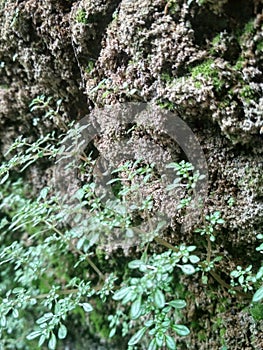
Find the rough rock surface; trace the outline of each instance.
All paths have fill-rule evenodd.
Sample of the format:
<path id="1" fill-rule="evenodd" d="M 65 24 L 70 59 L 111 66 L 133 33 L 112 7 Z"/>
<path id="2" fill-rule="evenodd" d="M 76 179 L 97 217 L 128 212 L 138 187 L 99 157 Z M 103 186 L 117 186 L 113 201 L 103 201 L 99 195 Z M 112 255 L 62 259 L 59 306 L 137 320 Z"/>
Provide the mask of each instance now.
<path id="1" fill-rule="evenodd" d="M 43 111 L 30 111 L 29 104 L 36 97 L 42 95 L 52 98 L 50 105 L 55 109 L 62 98 L 59 110 L 64 122 L 83 119 L 96 106 L 101 107 L 119 102 L 152 102 L 176 112 L 192 128 L 202 147 L 206 157 L 210 176 L 209 193 L 205 207 L 206 212 L 218 210 L 222 212 L 225 223 L 218 241 L 230 259 L 252 261 L 257 235 L 262 227 L 263 195 L 263 173 L 262 169 L 263 137 L 263 3 L 257 0 L 186 1 L 142 0 L 100 0 L 96 1 L 90 0 L 0 0 L 0 145 L 2 154 L 17 136 L 23 135 L 35 138 L 53 130 L 62 131 L 63 127 L 58 121 L 43 117 Z M 225 340 L 231 349 L 261 349 L 263 340 L 254 340 L 253 320 L 239 311 L 225 317 L 227 323 Z M 220 337 L 214 336 L 212 344 L 193 336 L 189 349 L 220 349 Z M 172 143 L 167 145 L 167 149 L 178 157 L 176 145 Z M 100 140 L 98 147 L 111 142 L 108 136 Z M 249 335 L 241 335 L 245 326 L 250 329 Z M 140 132 L 134 138 L 142 141 Z M 35 169 L 40 173 L 44 170 Z M 155 137 L 154 132 L 149 137 Z"/>

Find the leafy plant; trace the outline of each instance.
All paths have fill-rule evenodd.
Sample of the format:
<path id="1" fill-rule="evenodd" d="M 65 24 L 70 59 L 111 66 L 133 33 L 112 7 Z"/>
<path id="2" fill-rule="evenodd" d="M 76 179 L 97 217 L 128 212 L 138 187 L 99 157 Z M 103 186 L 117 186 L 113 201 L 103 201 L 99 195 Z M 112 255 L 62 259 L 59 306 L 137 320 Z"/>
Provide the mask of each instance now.
<path id="1" fill-rule="evenodd" d="M 180 299 L 172 300 L 172 285 L 174 282 L 172 276 L 175 267 L 179 268 L 186 274 L 191 274 L 195 272 L 195 267 L 191 264 L 185 264 L 189 261 L 195 263 L 199 261 L 199 257 L 189 254 L 196 248 L 193 246 L 186 247 L 182 246 L 174 249 L 178 252 L 169 250 L 161 254 L 154 254 L 149 258 L 145 253 L 140 260 L 134 260 L 129 263 L 128 267 L 133 270 L 138 270 L 142 277 L 130 277 L 122 288 L 115 292 L 113 296 L 114 300 L 121 301 L 122 305 L 130 304 L 130 312 L 129 312 L 131 323 L 139 319 L 141 327 L 131 338 L 128 343 L 131 349 L 136 345 L 147 332 L 149 341 L 148 346 L 149 349 L 159 349 L 166 345 L 168 349 L 176 349 L 176 344 L 174 339 L 171 334 L 174 332 L 182 336 L 188 335 L 190 331 L 185 325 L 177 324 L 178 315 L 175 311 L 186 307 L 186 302 Z M 112 330 L 111 335 L 115 334 L 116 330 L 116 323 L 111 323 Z"/>
<path id="2" fill-rule="evenodd" d="M 203 282 L 208 284 L 208 273 L 225 287 L 236 292 L 241 288 L 245 291 L 254 291 L 252 302 L 258 304 L 263 296 L 261 283 L 263 272 L 262 267 L 254 274 L 252 265 L 245 269 L 239 266 L 231 273 L 231 287 L 215 273 L 216 264 L 223 258 L 217 254 L 213 256 L 212 244 L 216 239 L 216 233 L 224 222 L 218 210 L 205 216 L 202 223 L 195 231 L 207 248 L 206 257 L 201 260 L 199 254 L 194 254 L 196 246 L 183 243 L 175 246 L 161 238 L 164 224 L 160 222 L 156 227 L 151 227 L 151 220 L 154 213 L 154 201 L 151 195 L 142 195 L 148 185 L 160 183 L 155 164 L 147 164 L 141 159 L 123 162 L 116 167 L 108 184 L 112 187 L 115 197 L 106 200 L 100 192 L 92 170 L 96 161 L 81 151 L 83 126 L 74 123 L 63 126 L 63 134 L 57 138 L 54 133 L 44 135 L 34 142 L 22 136 L 16 139 L 6 154 L 6 159 L 0 166 L 1 187 L 0 192 L 0 267 L 0 346 L 5 349 L 30 349 L 45 346 L 52 350 L 62 347 L 63 340 L 71 336 L 71 319 L 78 320 L 87 331 L 86 316 L 96 311 L 96 299 L 103 303 L 108 316 L 110 337 L 128 337 L 127 346 L 129 350 L 136 349 L 141 342 L 151 349 L 176 349 L 176 338 L 189 335 L 188 320 L 182 323 L 180 310 L 188 306 L 183 296 L 178 291 L 178 276 L 201 273 Z M 69 171 L 75 170 L 79 185 L 69 198 L 50 184 L 34 195 L 23 177 L 31 166 L 43 158 L 57 164 L 65 177 Z M 138 230 L 143 237 L 140 243 L 143 253 L 140 258 L 128 262 L 124 257 L 122 267 L 111 272 L 111 266 L 97 258 L 97 247 L 113 239 L 114 230 L 124 232 L 129 241 Z M 189 162 L 169 163 L 168 168 L 174 170 L 174 182 L 166 187 L 168 193 L 179 187 L 183 194 L 177 209 L 182 209 L 190 205 L 197 183 L 203 178 Z M 42 95 L 35 98 L 30 105 L 32 113 L 42 113 L 44 117 L 61 122 L 61 100 L 56 102 Z M 151 242 L 160 244 L 164 251 L 158 253 L 151 249 Z M 137 223 L 146 222 L 147 231 L 139 230 Z M 256 250 L 262 252 L 262 244 Z"/>
<path id="3" fill-rule="evenodd" d="M 216 211 L 210 215 L 206 215 L 205 218 L 205 222 L 202 228 L 197 228 L 195 231 L 195 232 L 200 233 L 201 237 L 202 235 L 206 235 L 209 237 L 210 241 L 214 242 L 215 240 L 215 236 L 214 232 L 215 232 L 216 225 L 225 223 L 224 222 L 224 220 L 220 217 L 221 215 L 219 211 Z"/>

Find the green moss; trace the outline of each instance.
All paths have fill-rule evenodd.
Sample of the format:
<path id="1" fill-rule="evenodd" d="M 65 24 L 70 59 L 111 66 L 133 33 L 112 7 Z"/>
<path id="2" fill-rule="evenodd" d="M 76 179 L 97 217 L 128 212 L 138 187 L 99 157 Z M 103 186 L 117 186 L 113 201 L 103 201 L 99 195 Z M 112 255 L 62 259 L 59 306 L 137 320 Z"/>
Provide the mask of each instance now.
<path id="1" fill-rule="evenodd" d="M 90 60 L 89 60 L 87 65 L 85 69 L 85 72 L 89 74 L 91 73 L 94 68 L 94 61 Z"/>
<path id="2" fill-rule="evenodd" d="M 244 62 L 244 59 L 241 55 L 236 62 L 236 63 L 233 67 L 234 69 L 238 71 L 242 70 Z"/>
<path id="3" fill-rule="evenodd" d="M 175 14 L 177 13 L 179 8 L 178 3 L 178 1 L 176 0 L 170 0 L 168 3 L 169 14 Z"/>
<path id="4" fill-rule="evenodd" d="M 200 342 L 205 341 L 207 338 L 206 332 L 203 330 L 202 330 L 198 332 L 197 337 Z"/>
<path id="5" fill-rule="evenodd" d="M 251 21 L 247 22 L 244 28 L 243 33 L 245 34 L 249 34 L 253 33 L 254 29 L 254 20 L 249 20 Z"/>
<path id="6" fill-rule="evenodd" d="M 261 42 L 258 42 L 256 46 L 256 50 L 259 52 L 262 52 L 263 50 L 263 41 L 259 41 Z"/>
<path id="7" fill-rule="evenodd" d="M 253 19 L 251 20 L 245 24 L 245 25 L 242 29 L 238 29 L 235 33 L 238 39 L 239 44 L 242 45 L 245 40 L 252 35 L 253 35 L 254 29 L 254 21 Z"/>
<path id="8" fill-rule="evenodd" d="M 168 73 L 162 73 L 161 76 L 161 80 L 165 82 L 170 83 L 172 82 L 174 78 Z"/>
<path id="9" fill-rule="evenodd" d="M 200 81 L 196 81 L 195 80 L 194 85 L 196 89 L 200 89 L 202 87 L 202 83 Z"/>
<path id="10" fill-rule="evenodd" d="M 76 14 L 76 18 L 75 16 L 76 22 L 84 24 L 87 24 L 88 22 L 88 17 L 86 11 L 83 9 L 79 9 Z"/>
<path id="11" fill-rule="evenodd" d="M 8 90 L 9 88 L 10 87 L 6 84 L 1 84 L 0 87 L 0 89 L 4 90 Z"/>
<path id="12" fill-rule="evenodd" d="M 244 85 L 240 91 L 240 96 L 244 98 L 245 100 L 249 102 L 251 100 L 255 98 L 255 94 L 253 89 L 248 85 Z"/>
<path id="13" fill-rule="evenodd" d="M 222 87 L 224 86 L 224 82 L 219 76 L 218 70 L 215 68 L 213 66 L 214 61 L 211 59 L 205 61 L 199 65 L 194 67 L 190 72 L 192 77 L 196 82 L 200 82 L 200 78 L 211 79 L 214 87 L 217 92 L 221 91 Z"/>
<path id="14" fill-rule="evenodd" d="M 221 41 L 221 37 L 220 34 L 219 34 L 215 36 L 212 41 L 211 44 L 212 45 L 209 51 L 210 51 L 210 52 L 213 56 L 216 52 L 216 48 L 220 42 Z"/>
<path id="15" fill-rule="evenodd" d="M 173 102 L 169 101 L 158 101 L 157 103 L 161 109 L 166 109 L 172 111 L 176 110 L 175 109 L 175 104 Z"/>

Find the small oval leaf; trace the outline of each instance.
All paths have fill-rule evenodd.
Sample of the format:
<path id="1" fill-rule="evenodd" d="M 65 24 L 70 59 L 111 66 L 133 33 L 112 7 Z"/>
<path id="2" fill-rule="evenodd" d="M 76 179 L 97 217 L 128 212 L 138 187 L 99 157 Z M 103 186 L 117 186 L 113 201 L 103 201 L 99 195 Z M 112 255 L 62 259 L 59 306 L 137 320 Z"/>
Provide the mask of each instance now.
<path id="1" fill-rule="evenodd" d="M 7 321 L 6 316 L 4 315 L 2 315 L 0 321 L 1 328 L 2 326 L 3 328 L 6 327 Z"/>
<path id="2" fill-rule="evenodd" d="M 181 309 L 185 307 L 186 305 L 186 304 L 185 300 L 177 299 L 179 300 L 174 300 L 170 302 L 169 301 L 169 305 L 177 309 Z"/>
<path id="3" fill-rule="evenodd" d="M 154 301 L 155 305 L 159 308 L 163 308 L 165 305 L 165 298 L 163 292 L 161 290 L 157 289 L 154 294 Z"/>
<path id="4" fill-rule="evenodd" d="M 188 329 L 189 328 L 183 325 L 175 325 L 172 327 L 178 335 L 183 336 L 187 336 L 190 332 L 190 330 Z"/>
<path id="5" fill-rule="evenodd" d="M 48 343 L 48 348 L 51 350 L 55 350 L 57 341 L 56 338 L 55 334 L 53 332 L 51 336 L 51 337 Z"/>
<path id="6" fill-rule="evenodd" d="M 131 290 L 131 287 L 124 287 L 114 293 L 113 297 L 111 297 L 115 300 L 120 300 L 124 298 Z"/>
<path id="7" fill-rule="evenodd" d="M 157 350 L 157 346 L 155 338 L 154 340 L 153 338 L 149 345 L 147 350 Z"/>
<path id="8" fill-rule="evenodd" d="M 181 268 L 182 272 L 188 275 L 195 273 L 195 269 L 191 264 L 187 264 L 185 265 L 180 265 L 179 267 Z"/>
<path id="9" fill-rule="evenodd" d="M 195 263 L 196 263 L 200 261 L 200 258 L 198 256 L 194 255 L 190 255 L 189 258 L 190 262 L 194 264 Z"/>
<path id="10" fill-rule="evenodd" d="M 90 305 L 92 304 L 87 303 L 83 303 L 82 306 L 85 312 L 91 312 L 93 309 L 94 308 Z"/>
<path id="11" fill-rule="evenodd" d="M 171 350 L 176 350 L 176 345 L 175 341 L 171 336 L 167 335 L 165 335 L 165 339 L 167 347 Z"/>
<path id="12" fill-rule="evenodd" d="M 162 332 L 158 332 L 155 336 L 156 343 L 158 347 L 162 347 L 163 345 L 164 338 L 164 334 Z"/>
<path id="13" fill-rule="evenodd" d="M 136 269 L 142 266 L 145 266 L 145 263 L 143 261 L 139 260 L 134 260 L 128 263 L 128 267 L 131 269 Z"/>
<path id="14" fill-rule="evenodd" d="M 134 334 L 130 340 L 129 339 L 128 345 L 131 346 L 136 344 L 140 341 L 144 334 L 147 328 L 145 327 L 142 328 Z"/>
<path id="15" fill-rule="evenodd" d="M 257 302 L 261 300 L 262 298 L 263 300 L 263 286 L 261 286 L 255 293 L 252 300 L 253 302 Z"/>
<path id="16" fill-rule="evenodd" d="M 132 303 L 131 308 L 130 315 L 131 319 L 136 319 L 140 317 L 141 311 L 141 296 L 139 297 Z"/>
<path id="17" fill-rule="evenodd" d="M 61 339 L 65 339 L 67 335 L 67 329 L 65 325 L 61 324 L 60 328 L 59 326 L 58 334 L 58 338 Z"/>
<path id="18" fill-rule="evenodd" d="M 43 333 L 39 339 L 38 346 L 41 347 L 44 343 L 46 339 L 46 338 L 44 334 Z"/>
<path id="19" fill-rule="evenodd" d="M 40 336 L 42 332 L 40 331 L 35 331 L 31 332 L 31 333 L 27 335 L 26 339 L 31 340 L 36 338 Z"/>

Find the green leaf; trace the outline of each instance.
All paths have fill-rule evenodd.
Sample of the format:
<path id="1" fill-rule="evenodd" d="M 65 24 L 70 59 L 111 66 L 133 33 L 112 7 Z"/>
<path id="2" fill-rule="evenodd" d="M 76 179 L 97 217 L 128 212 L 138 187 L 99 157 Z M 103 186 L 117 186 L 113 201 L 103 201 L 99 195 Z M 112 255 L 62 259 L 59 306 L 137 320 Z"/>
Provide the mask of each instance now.
<path id="1" fill-rule="evenodd" d="M 239 276 L 238 281 L 240 285 L 242 285 L 244 281 L 244 275 L 240 275 L 242 276 Z"/>
<path id="2" fill-rule="evenodd" d="M 4 315 L 2 315 L 0 321 L 1 328 L 2 326 L 3 328 L 6 327 L 7 321 L 6 316 Z"/>
<path id="3" fill-rule="evenodd" d="M 92 305 L 88 303 L 84 303 L 82 304 L 81 304 L 85 312 L 91 312 L 93 309 Z"/>
<path id="4" fill-rule="evenodd" d="M 58 338 L 61 339 L 65 339 L 67 335 L 67 329 L 65 325 L 61 324 L 60 328 L 59 326 L 58 334 Z"/>
<path id="5" fill-rule="evenodd" d="M 45 334 L 41 335 L 40 340 L 39 338 L 38 346 L 41 347 L 44 343 L 46 339 L 45 335 L 43 335 Z"/>
<path id="6" fill-rule="evenodd" d="M 35 322 L 38 324 L 41 324 L 46 322 L 46 321 L 51 319 L 54 316 L 53 313 L 47 313 L 45 314 Z"/>
<path id="7" fill-rule="evenodd" d="M 154 340 L 153 338 L 149 345 L 147 350 L 157 350 L 157 346 L 155 338 Z"/>
<path id="8" fill-rule="evenodd" d="M 49 187 L 45 187 L 40 191 L 39 198 L 40 199 L 45 199 L 46 198 L 49 191 L 50 190 Z"/>
<path id="9" fill-rule="evenodd" d="M 124 298 L 127 294 L 131 292 L 131 287 L 124 287 L 114 293 L 113 298 L 112 296 L 113 300 L 120 300 Z"/>
<path id="10" fill-rule="evenodd" d="M 263 286 L 261 286 L 255 293 L 252 299 L 253 302 L 257 302 L 261 300 L 262 298 L 263 300 Z"/>
<path id="11" fill-rule="evenodd" d="M 109 334 L 109 338 L 112 338 L 116 333 L 116 328 L 112 328 Z"/>
<path id="12" fill-rule="evenodd" d="M 183 336 L 187 336 L 190 332 L 190 330 L 188 329 L 189 328 L 183 325 L 176 325 L 172 326 L 172 327 L 178 335 Z"/>
<path id="13" fill-rule="evenodd" d="M 154 294 L 154 301 L 155 305 L 159 308 L 163 308 L 165 305 L 165 298 L 163 292 L 159 289 L 157 289 Z"/>
<path id="14" fill-rule="evenodd" d="M 263 277 L 263 265 L 258 271 L 256 275 L 256 279 L 259 280 Z"/>
<path id="15" fill-rule="evenodd" d="M 14 318 L 18 318 L 19 317 L 19 313 L 17 309 L 13 309 L 12 314 L 12 315 Z"/>
<path id="16" fill-rule="evenodd" d="M 42 331 L 35 331 L 31 332 L 31 333 L 27 335 L 26 339 L 30 340 L 34 339 L 38 337 L 42 334 Z"/>
<path id="17" fill-rule="evenodd" d="M 154 320 L 150 319 L 152 320 L 148 320 L 144 322 L 144 324 L 146 327 L 150 327 L 154 324 Z"/>
<path id="18" fill-rule="evenodd" d="M 143 261 L 139 260 L 134 260 L 130 262 L 129 261 L 128 267 L 131 269 L 136 269 L 142 266 L 145 266 L 145 263 Z"/>
<path id="19" fill-rule="evenodd" d="M 133 289 L 123 298 L 122 303 L 124 305 L 131 301 L 134 301 L 135 300 L 137 296 L 136 292 Z"/>
<path id="20" fill-rule="evenodd" d="M 1 179 L 0 184 L 2 184 L 8 179 L 9 175 L 9 171 L 7 171 L 4 177 Z"/>
<path id="21" fill-rule="evenodd" d="M 191 263 L 196 263 L 200 261 L 200 258 L 198 256 L 194 255 L 190 255 L 189 258 L 189 259 Z"/>
<path id="22" fill-rule="evenodd" d="M 260 246 L 259 245 L 256 249 L 256 251 L 263 251 L 263 243 L 261 243 Z"/>
<path id="23" fill-rule="evenodd" d="M 157 346 L 162 347 L 163 345 L 164 338 L 164 334 L 162 332 L 158 332 L 155 336 L 155 338 Z"/>
<path id="24" fill-rule="evenodd" d="M 196 246 L 188 246 L 187 249 L 188 252 L 191 252 L 195 250 L 196 248 Z"/>
<path id="25" fill-rule="evenodd" d="M 188 275 L 195 273 L 195 267 L 194 269 L 193 265 L 189 264 L 185 264 L 187 265 L 178 265 L 178 267 L 180 267 L 183 273 L 187 274 Z"/>
<path id="26" fill-rule="evenodd" d="M 171 336 L 167 335 L 165 335 L 165 339 L 167 347 L 171 350 L 176 350 L 176 345 L 175 341 Z"/>
<path id="27" fill-rule="evenodd" d="M 57 341 L 56 338 L 55 334 L 53 332 L 51 336 L 51 337 L 48 343 L 48 348 L 51 350 L 55 350 Z"/>
<path id="28" fill-rule="evenodd" d="M 168 304 L 177 309 L 181 309 L 185 307 L 186 305 L 186 304 L 185 300 L 177 299 L 179 300 L 174 300 L 168 303 Z"/>
<path id="29" fill-rule="evenodd" d="M 26 290 L 24 288 L 18 287 L 16 289 L 15 287 L 12 291 L 13 294 L 19 294 L 24 292 Z"/>
<path id="30" fill-rule="evenodd" d="M 115 178 L 110 180 L 105 184 L 108 185 L 109 185 L 116 182 L 119 182 L 121 180 L 119 178 Z"/>
<path id="31" fill-rule="evenodd" d="M 142 299 L 140 295 L 133 303 L 131 306 L 131 308 L 130 315 L 131 319 L 136 319 L 140 317 L 141 311 L 141 299 Z"/>
<path id="32" fill-rule="evenodd" d="M 142 328 L 134 334 L 130 340 L 129 339 L 128 345 L 131 346 L 136 344 L 140 341 L 144 334 L 147 328 L 145 327 Z"/>

